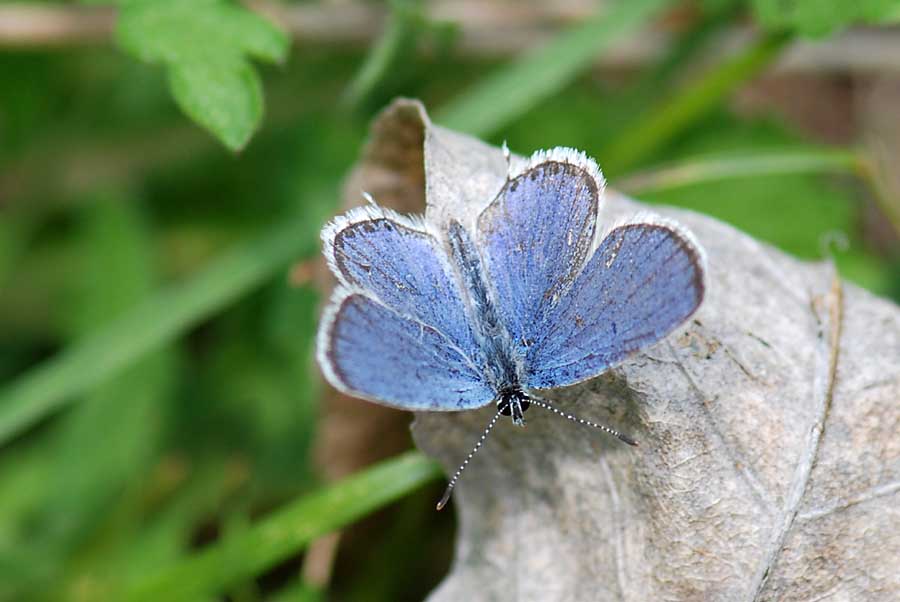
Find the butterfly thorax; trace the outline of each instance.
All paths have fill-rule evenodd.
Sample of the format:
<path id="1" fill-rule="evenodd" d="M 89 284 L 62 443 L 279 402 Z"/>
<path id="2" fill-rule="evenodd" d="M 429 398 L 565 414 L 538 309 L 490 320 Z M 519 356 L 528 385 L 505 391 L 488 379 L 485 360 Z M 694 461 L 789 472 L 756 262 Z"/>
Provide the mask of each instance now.
<path id="1" fill-rule="evenodd" d="M 467 303 L 475 336 L 479 344 L 483 357 L 479 359 L 484 367 L 485 375 L 497 392 L 498 404 L 505 391 L 521 391 L 520 382 L 520 368 L 523 360 L 513 355 L 515 346 L 511 344 L 511 338 L 500 318 L 493 302 L 486 283 L 479 254 L 464 227 L 456 221 L 451 221 L 448 232 L 452 258 L 464 285 L 461 289 L 468 292 Z"/>

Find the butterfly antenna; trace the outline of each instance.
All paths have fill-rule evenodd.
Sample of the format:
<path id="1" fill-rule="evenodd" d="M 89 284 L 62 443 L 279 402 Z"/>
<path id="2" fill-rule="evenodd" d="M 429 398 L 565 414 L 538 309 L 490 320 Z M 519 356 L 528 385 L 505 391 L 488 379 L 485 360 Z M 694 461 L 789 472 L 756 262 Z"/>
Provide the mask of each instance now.
<path id="1" fill-rule="evenodd" d="M 543 400 L 530 398 L 530 403 L 537 406 L 550 411 L 564 418 L 577 423 L 598 429 L 607 433 L 632 446 L 638 446 L 638 442 L 628 436 L 621 433 L 607 426 L 589 421 L 575 416 L 566 412 L 562 411 Z"/>
<path id="2" fill-rule="evenodd" d="M 480 438 L 466 458 L 459 467 L 450 480 L 446 489 L 442 497 L 435 507 L 439 511 L 443 509 L 449 500 L 452 492 L 461 474 L 475 454 L 478 452 L 490 432 L 494 427 L 502 414 L 499 410 L 491 420 L 483 432 Z"/>

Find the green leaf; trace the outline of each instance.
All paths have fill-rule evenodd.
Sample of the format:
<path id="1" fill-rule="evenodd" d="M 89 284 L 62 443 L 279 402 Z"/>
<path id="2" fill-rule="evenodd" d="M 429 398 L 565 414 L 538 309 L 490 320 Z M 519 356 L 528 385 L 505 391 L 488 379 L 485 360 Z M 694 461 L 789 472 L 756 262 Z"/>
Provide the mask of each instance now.
<path id="1" fill-rule="evenodd" d="M 263 96 L 261 84 L 255 70 L 248 64 L 233 64 L 211 60 L 204 62 L 183 62 L 172 65 L 169 72 L 169 84 L 175 100 L 188 116 L 221 138 L 225 145 L 232 150 L 238 150 L 246 144 L 261 118 L 263 109 Z"/>
<path id="2" fill-rule="evenodd" d="M 167 600 L 174 602 L 203 599 L 241 581 L 260 574 L 305 547 L 315 538 L 336 530 L 396 500 L 438 476 L 441 471 L 434 461 L 417 452 L 407 452 L 294 502 L 227 541 L 214 544 L 184 562 L 135 584 L 123 599 L 131 602 Z"/>
<path id="3" fill-rule="evenodd" d="M 119 46 L 144 62 L 161 63 L 169 70 L 170 87 L 176 101 L 184 112 L 219 138 L 229 149 L 238 150 L 245 145 L 260 122 L 263 111 L 261 83 L 249 58 L 270 62 L 283 61 L 288 48 L 288 37 L 256 13 L 220 0 L 130 0 L 122 4 L 116 33 Z"/>
<path id="4" fill-rule="evenodd" d="M 876 23 L 889 17 L 900 9 L 900 0 L 752 0 L 757 17 L 764 26 L 773 29 L 789 29 L 808 36 L 823 36 L 843 27 L 858 23 Z"/>

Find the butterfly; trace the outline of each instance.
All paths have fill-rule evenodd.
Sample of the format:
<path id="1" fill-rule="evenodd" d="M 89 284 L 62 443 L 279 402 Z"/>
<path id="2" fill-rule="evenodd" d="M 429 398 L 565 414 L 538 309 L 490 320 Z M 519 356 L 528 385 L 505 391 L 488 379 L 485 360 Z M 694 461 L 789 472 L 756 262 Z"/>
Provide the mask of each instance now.
<path id="1" fill-rule="evenodd" d="M 495 403 L 497 411 L 473 449 L 449 482 L 437 509 L 442 509 L 461 474 L 501 416 L 509 416 L 515 425 L 525 425 L 524 414 L 532 406 L 542 407 L 568 419 L 605 431 L 634 446 L 635 440 L 608 427 L 573 416 L 548 403 L 538 392 L 587 381 L 669 334 L 697 310 L 705 294 L 705 256 L 692 234 L 673 222 L 647 216 L 615 225 L 602 234 L 597 220 L 606 183 L 596 163 L 583 154 L 567 147 L 538 152 L 515 170 L 506 148 L 508 175 L 497 195 L 478 214 L 438 225 L 421 216 L 404 216 L 378 206 L 373 200 L 334 219 L 322 229 L 323 253 L 339 283 L 324 311 L 317 336 L 317 360 L 328 382 L 343 393 L 392 407 L 417 411 L 462 411 Z"/>

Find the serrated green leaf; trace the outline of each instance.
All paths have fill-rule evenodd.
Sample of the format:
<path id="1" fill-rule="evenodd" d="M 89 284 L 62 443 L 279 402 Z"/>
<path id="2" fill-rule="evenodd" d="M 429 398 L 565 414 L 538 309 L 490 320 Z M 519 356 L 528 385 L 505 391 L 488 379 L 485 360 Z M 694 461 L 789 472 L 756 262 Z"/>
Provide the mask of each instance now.
<path id="1" fill-rule="evenodd" d="M 263 108 L 261 83 L 249 58 L 272 62 L 280 61 L 285 57 L 288 46 L 288 38 L 270 23 L 255 13 L 221 0 L 133 0 L 123 3 L 117 28 L 117 41 L 123 49 L 144 61 L 164 64 L 169 70 L 169 81 L 173 96 L 184 112 L 219 138 L 229 149 L 238 150 L 245 145 L 261 120 Z"/>
<path id="2" fill-rule="evenodd" d="M 173 62 L 218 56 L 223 52 L 232 55 L 246 54 L 255 58 L 272 62 L 281 61 L 285 56 L 289 44 L 286 36 L 265 19 L 250 11 L 221 0 L 132 0 L 123 4 L 117 30 L 118 41 L 125 48 L 144 60 Z"/>
<path id="3" fill-rule="evenodd" d="M 169 73 L 169 85 L 174 98 L 183 111 L 195 121 L 214 133 L 232 150 L 238 150 L 247 143 L 263 114 L 263 95 L 261 83 L 253 68 L 247 63 L 234 64 L 212 60 L 192 62 L 186 61 L 171 65 Z"/>
<path id="4" fill-rule="evenodd" d="M 900 9 L 900 0 L 752 0 L 757 17 L 764 26 L 774 29 L 789 29 L 808 36 L 823 36 L 843 27 L 858 23 L 873 23 L 883 20 Z"/>

